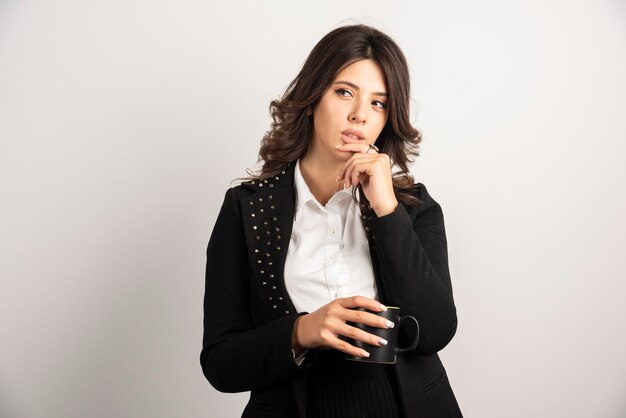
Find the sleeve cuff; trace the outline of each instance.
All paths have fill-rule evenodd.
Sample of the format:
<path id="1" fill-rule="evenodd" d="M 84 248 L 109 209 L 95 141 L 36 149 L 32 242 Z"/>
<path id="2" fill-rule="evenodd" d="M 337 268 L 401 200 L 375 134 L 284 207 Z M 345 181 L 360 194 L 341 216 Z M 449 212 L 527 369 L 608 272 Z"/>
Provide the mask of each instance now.
<path id="1" fill-rule="evenodd" d="M 368 220 L 369 227 L 371 228 L 374 235 L 390 235 L 392 236 L 406 231 L 407 227 L 412 230 L 412 226 L 410 217 L 403 205 L 399 204 L 397 208 L 392 212 L 386 215 L 379 217 L 373 217 Z"/>
<path id="2" fill-rule="evenodd" d="M 296 356 L 296 354 L 292 347 L 292 353 L 293 359 L 297 366 L 300 367 L 305 359 L 307 354 L 309 350 L 307 349 L 306 349 Z"/>

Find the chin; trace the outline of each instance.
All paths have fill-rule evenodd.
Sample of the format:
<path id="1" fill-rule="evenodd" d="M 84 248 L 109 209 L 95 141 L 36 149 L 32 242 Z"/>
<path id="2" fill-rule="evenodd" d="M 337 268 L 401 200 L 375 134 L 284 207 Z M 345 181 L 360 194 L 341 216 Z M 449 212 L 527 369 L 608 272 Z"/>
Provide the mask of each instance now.
<path id="1" fill-rule="evenodd" d="M 335 154 L 337 159 L 343 162 L 347 161 L 353 154 L 354 153 L 348 152 L 344 152 L 337 150 L 335 150 Z"/>

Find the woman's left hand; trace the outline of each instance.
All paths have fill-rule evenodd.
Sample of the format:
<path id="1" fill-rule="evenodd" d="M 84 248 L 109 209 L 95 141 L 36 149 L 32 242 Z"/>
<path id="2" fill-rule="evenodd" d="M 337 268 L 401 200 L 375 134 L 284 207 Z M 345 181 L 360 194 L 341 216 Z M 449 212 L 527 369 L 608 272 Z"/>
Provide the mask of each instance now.
<path id="1" fill-rule="evenodd" d="M 343 144 L 336 148 L 342 151 L 355 153 L 343 165 L 338 176 L 338 181 L 343 183 L 345 187 L 361 184 L 365 194 L 377 216 L 384 216 L 394 211 L 398 204 L 393 188 L 390 159 L 387 154 L 379 153 L 374 152 L 367 144 Z"/>

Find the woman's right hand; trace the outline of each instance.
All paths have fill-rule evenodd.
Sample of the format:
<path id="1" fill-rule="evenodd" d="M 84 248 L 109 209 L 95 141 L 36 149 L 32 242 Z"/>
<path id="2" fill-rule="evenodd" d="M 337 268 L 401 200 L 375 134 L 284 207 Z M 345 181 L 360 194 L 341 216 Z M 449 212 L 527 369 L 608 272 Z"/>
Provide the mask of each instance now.
<path id="1" fill-rule="evenodd" d="M 362 323 L 373 327 L 384 328 L 390 328 L 394 326 L 393 322 L 372 313 L 351 309 L 361 307 L 376 312 L 385 311 L 386 307 L 376 300 L 360 296 L 355 296 L 344 298 L 338 298 L 313 312 L 299 317 L 295 322 L 292 337 L 292 348 L 297 352 L 307 349 L 322 347 L 334 348 L 347 354 L 360 357 L 369 357 L 369 353 L 362 349 L 358 348 L 339 338 L 341 336 L 361 341 L 374 346 L 384 346 L 387 342 L 379 337 L 349 325 L 345 322 Z"/>

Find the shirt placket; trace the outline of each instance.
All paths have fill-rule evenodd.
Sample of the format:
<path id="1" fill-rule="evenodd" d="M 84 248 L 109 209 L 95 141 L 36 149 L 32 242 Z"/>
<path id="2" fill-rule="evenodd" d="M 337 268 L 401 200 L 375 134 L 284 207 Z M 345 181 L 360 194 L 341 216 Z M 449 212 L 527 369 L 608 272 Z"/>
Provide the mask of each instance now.
<path id="1" fill-rule="evenodd" d="M 327 213 L 326 250 L 326 256 L 325 271 L 331 299 L 335 299 L 343 296 L 342 290 L 345 285 L 346 275 L 345 267 L 343 264 L 343 258 L 341 255 L 341 241 L 342 237 L 341 217 L 338 208 L 337 201 L 327 204 Z"/>

